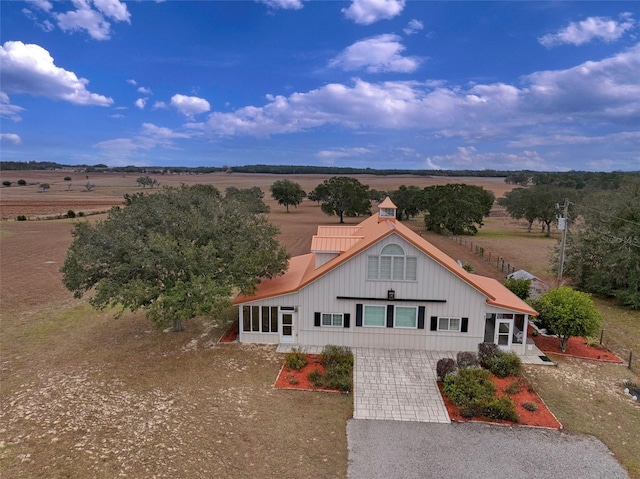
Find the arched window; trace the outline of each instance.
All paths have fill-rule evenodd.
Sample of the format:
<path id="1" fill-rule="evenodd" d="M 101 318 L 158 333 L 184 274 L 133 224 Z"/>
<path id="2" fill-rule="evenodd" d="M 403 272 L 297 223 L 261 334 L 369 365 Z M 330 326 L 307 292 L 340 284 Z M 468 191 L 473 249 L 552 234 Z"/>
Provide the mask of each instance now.
<path id="1" fill-rule="evenodd" d="M 410 281 L 415 281 L 417 274 L 417 257 L 406 256 L 404 249 L 399 244 L 388 244 L 382 248 L 380 255 L 372 255 L 368 257 L 368 267 L 367 278 L 373 280 L 387 280 Z"/>

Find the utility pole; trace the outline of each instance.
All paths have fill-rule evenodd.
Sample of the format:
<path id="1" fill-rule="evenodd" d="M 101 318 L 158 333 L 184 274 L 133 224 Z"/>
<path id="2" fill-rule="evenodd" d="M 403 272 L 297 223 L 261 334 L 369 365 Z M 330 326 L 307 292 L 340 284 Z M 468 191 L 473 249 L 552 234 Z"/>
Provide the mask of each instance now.
<path id="1" fill-rule="evenodd" d="M 562 235 L 560 253 L 560 258 L 558 272 L 558 277 L 559 283 L 563 277 L 563 273 L 565 258 L 565 254 L 566 240 L 568 228 L 568 214 L 569 200 L 565 197 L 563 208 L 563 216 L 559 218 L 558 226 L 562 231 Z"/>

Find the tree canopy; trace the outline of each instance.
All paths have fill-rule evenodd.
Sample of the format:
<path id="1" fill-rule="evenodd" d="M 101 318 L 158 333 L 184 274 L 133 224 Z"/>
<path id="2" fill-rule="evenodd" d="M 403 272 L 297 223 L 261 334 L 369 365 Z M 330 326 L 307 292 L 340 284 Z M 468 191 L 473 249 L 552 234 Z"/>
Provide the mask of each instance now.
<path id="1" fill-rule="evenodd" d="M 275 181 L 270 187 L 271 195 L 280 205 L 284 205 L 288 214 L 289 211 L 289 205 L 298 206 L 306 196 L 305 192 L 299 184 L 287 179 Z"/>
<path id="2" fill-rule="evenodd" d="M 371 202 L 369 198 L 368 191 L 369 187 L 360 183 L 357 179 L 349 177 L 342 177 L 336 176 L 326 180 L 315 188 L 314 193 L 315 197 L 321 202 L 321 208 L 324 213 L 330 215 L 338 215 L 340 219 L 340 223 L 344 223 L 343 215 L 352 216 L 370 214 Z"/>
<path id="3" fill-rule="evenodd" d="M 581 220 L 572 225 L 567 237 L 565 264 L 564 272 L 573 279 L 577 287 L 596 294 L 615 297 L 622 304 L 635 309 L 640 309 L 640 179 L 629 179 L 623 183 L 618 190 L 602 191 L 585 197 L 575 211 L 580 214 Z"/>
<path id="4" fill-rule="evenodd" d="M 424 190 L 425 225 L 427 229 L 438 233 L 463 234 L 476 234 L 478 230 L 476 225 L 482 226 L 484 217 L 489 215 L 495 198 L 492 192 L 476 185 L 458 184 L 448 184 L 426 187 Z"/>
<path id="5" fill-rule="evenodd" d="M 62 268 L 64 286 L 79 298 L 93 289 L 89 302 L 96 308 L 119 307 L 123 310 L 145 310 L 148 318 L 162 326 L 172 323 L 176 331 L 182 330 L 182 321 L 201 315 L 214 314 L 227 308 L 235 291 L 250 293 L 262 278 L 280 274 L 286 269 L 288 256 L 277 240 L 278 229 L 267 221 L 266 216 L 254 213 L 255 205 L 246 203 L 244 195 L 223 196 L 212 186 L 196 185 L 191 187 L 169 188 L 152 195 L 135 194 L 127 197 L 127 206 L 113 208 L 106 219 L 93 225 L 86 221 L 76 223 L 72 231 L 73 239 Z"/>
<path id="6" fill-rule="evenodd" d="M 549 291 L 534 302 L 533 306 L 539 312 L 541 321 L 555 334 L 559 337 L 561 349 L 564 353 L 569 338 L 573 336 L 594 336 L 598 331 L 601 324 L 601 317 L 589 294 L 574 290 L 566 285 Z"/>
<path id="7" fill-rule="evenodd" d="M 409 219 L 417 215 L 419 212 L 423 210 L 425 204 L 424 191 L 419 187 L 411 185 L 409 186 L 401 185 L 398 190 L 395 190 L 390 193 L 390 197 L 397 208 L 397 220 Z"/>
<path id="8" fill-rule="evenodd" d="M 505 207 L 510 216 L 516 219 L 526 219 L 528 223 L 528 231 L 531 231 L 533 222 L 537 220 L 544 224 L 545 232 L 546 237 L 551 235 L 550 227 L 560 213 L 558 206 L 564 203 L 564 199 L 576 199 L 576 191 L 566 187 L 544 184 L 531 186 L 527 188 L 516 188 L 511 191 L 506 193 L 503 197 L 498 199 L 498 204 Z"/>

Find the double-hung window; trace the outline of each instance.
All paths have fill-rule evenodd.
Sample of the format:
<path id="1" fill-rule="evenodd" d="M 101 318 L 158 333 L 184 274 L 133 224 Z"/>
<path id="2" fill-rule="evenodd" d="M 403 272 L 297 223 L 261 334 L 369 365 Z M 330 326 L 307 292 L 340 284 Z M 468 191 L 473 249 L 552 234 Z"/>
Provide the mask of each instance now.
<path id="1" fill-rule="evenodd" d="M 415 281 L 417 276 L 417 257 L 406 256 L 404 250 L 400 245 L 394 244 L 387 244 L 381 251 L 380 255 L 373 255 L 368 257 L 367 275 L 367 279 L 374 280 L 388 280 Z"/>
<path id="2" fill-rule="evenodd" d="M 344 318 L 342 313 L 321 313 L 321 325 L 324 327 L 343 327 L 344 323 Z"/>
<path id="3" fill-rule="evenodd" d="M 461 332 L 461 319 L 457 318 L 439 317 L 438 320 L 438 331 L 446 331 Z"/>

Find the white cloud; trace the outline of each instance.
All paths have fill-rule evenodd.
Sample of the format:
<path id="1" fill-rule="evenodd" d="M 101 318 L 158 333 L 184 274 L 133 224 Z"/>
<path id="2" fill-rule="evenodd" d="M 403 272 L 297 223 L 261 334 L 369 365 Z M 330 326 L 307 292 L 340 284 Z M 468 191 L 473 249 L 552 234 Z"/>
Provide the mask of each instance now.
<path id="1" fill-rule="evenodd" d="M 96 9 L 103 13 L 106 16 L 116 21 L 130 23 L 131 16 L 127 9 L 126 4 L 122 3 L 118 0 L 93 0 L 93 3 Z"/>
<path id="2" fill-rule="evenodd" d="M 273 9 L 284 9 L 297 10 L 303 8 L 302 0 L 256 0 L 260 3 L 262 3 Z"/>
<path id="3" fill-rule="evenodd" d="M 46 12 L 48 12 L 52 10 L 53 6 L 51 2 L 47 0 L 27 0 L 27 2 Z"/>
<path id="4" fill-rule="evenodd" d="M 175 148 L 174 140 L 191 138 L 192 134 L 176 132 L 168 128 L 160 127 L 150 123 L 143 123 L 141 131 L 137 135 L 132 138 L 120 138 L 104 141 L 93 145 L 93 147 L 103 151 L 109 155 L 122 156 L 126 156 L 140 150 L 150 150 L 158 147 L 167 148 Z"/>
<path id="5" fill-rule="evenodd" d="M 6 41 L 4 46 L 0 46 L 0 74 L 3 90 L 9 93 L 26 93 L 36 96 L 43 96 L 58 100 L 66 101 L 78 105 L 86 105 L 107 106 L 113 103 L 112 99 L 98 94 L 89 92 L 86 88 L 90 80 L 77 77 L 75 73 L 68 71 L 56 66 L 53 59 L 47 50 L 35 44 L 25 44 L 19 41 Z"/>
<path id="6" fill-rule="evenodd" d="M 153 94 L 151 89 L 146 87 L 139 87 L 137 90 L 139 93 L 147 95 L 151 95 Z"/>
<path id="7" fill-rule="evenodd" d="M 420 21 L 416 19 L 412 19 L 408 24 L 403 30 L 406 35 L 411 35 L 416 33 L 421 30 L 423 30 L 424 26 L 423 22 Z"/>
<path id="8" fill-rule="evenodd" d="M 125 115 L 121 114 L 113 114 L 108 116 L 111 118 L 117 119 L 121 119 L 125 118 Z"/>
<path id="9" fill-rule="evenodd" d="M 339 67 L 347 71 L 356 70 L 364 68 L 371 73 L 384 72 L 396 72 L 409 73 L 415 71 L 418 67 L 421 61 L 416 57 L 404 57 L 401 55 L 405 48 L 402 44 L 399 36 L 391 34 L 384 34 L 359 41 L 349 46 L 328 64 L 332 67 Z"/>
<path id="10" fill-rule="evenodd" d="M 147 100 L 146 98 L 139 98 L 134 103 L 136 107 L 142 110 L 143 108 L 144 110 Z"/>
<path id="11" fill-rule="evenodd" d="M 152 108 L 155 109 L 169 109 L 169 105 L 167 103 L 160 101 L 156 101 L 153 106 Z"/>
<path id="12" fill-rule="evenodd" d="M 10 142 L 16 145 L 20 144 L 22 140 L 21 140 L 20 136 L 14 133 L 0 133 L 0 140 Z"/>
<path id="13" fill-rule="evenodd" d="M 210 110 L 210 104 L 204 99 L 198 97 L 181 95 L 182 94 L 176 94 L 171 99 L 171 105 L 176 108 L 179 112 L 188 117 L 191 117 L 198 114 L 204 113 Z"/>
<path id="14" fill-rule="evenodd" d="M 400 14 L 405 6 L 405 0 L 353 0 L 351 5 L 347 8 L 341 9 L 346 17 L 361 25 L 369 25 L 383 19 L 390 19 Z"/>
<path id="15" fill-rule="evenodd" d="M 52 16 L 56 19 L 59 27 L 64 31 L 85 31 L 93 38 L 97 40 L 106 40 L 110 38 L 111 34 L 111 25 L 107 18 L 114 20 L 112 21 L 130 23 L 130 14 L 127 9 L 126 5 L 118 0 L 83 0 L 71 0 L 76 10 L 70 10 L 64 13 L 59 13 L 51 12 Z"/>
<path id="16" fill-rule="evenodd" d="M 21 121 L 20 112 L 25 110 L 21 107 L 16 105 L 12 105 L 10 100 L 7 94 L 0 91 L 0 117 L 11 120 L 16 122 Z"/>
<path id="17" fill-rule="evenodd" d="M 559 145 L 591 145 L 617 143 L 616 144 L 628 143 L 630 147 L 636 147 L 640 152 L 640 131 L 627 131 L 603 135 L 591 136 L 575 134 L 559 133 L 540 136 L 532 135 L 522 135 L 519 139 L 513 140 L 508 143 L 508 147 L 527 147 L 529 148 L 538 146 Z"/>
<path id="18" fill-rule="evenodd" d="M 205 122 L 191 123 L 185 126 L 211 136 L 238 136 L 247 135 L 259 137 L 297 132 L 325 126 L 338 126 L 355 130 L 376 128 L 398 130 L 431 131 L 433 135 L 462 138 L 469 143 L 486 139 L 514 138 L 520 129 L 524 132 L 536 127 L 558 130 L 558 125 L 579 123 L 596 125 L 615 123 L 637 127 L 640 116 L 640 44 L 630 49 L 599 61 L 586 62 L 566 70 L 536 72 L 523 78 L 519 86 L 503 83 L 475 84 L 465 87 L 434 81 L 408 81 L 368 82 L 357 78 L 348 84 L 333 83 L 305 92 L 296 92 L 286 96 L 268 94 L 266 104 L 259 106 L 247 106 L 231 112 L 212 112 Z M 441 158 L 432 161 L 437 165 Z"/>
<path id="19" fill-rule="evenodd" d="M 327 150 L 322 150 L 316 153 L 316 157 L 325 163 L 333 164 L 337 159 L 356 157 L 371 152 L 371 150 L 363 147 L 356 147 L 354 148 L 334 148 Z"/>
<path id="20" fill-rule="evenodd" d="M 548 170 L 552 169 L 538 153 L 534 151 L 523 151 L 519 153 L 495 152 L 479 153 L 475 147 L 471 146 L 465 147 L 458 147 L 454 153 L 447 155 L 432 156 L 425 158 L 425 167 L 429 169 L 505 169 L 509 170 L 514 169 L 518 170 L 523 169 L 544 170 Z"/>
<path id="21" fill-rule="evenodd" d="M 622 36 L 626 31 L 632 29 L 635 23 L 631 13 L 622 13 L 619 22 L 606 17 L 590 17 L 580 22 L 572 22 L 566 27 L 554 34 L 546 34 L 538 39 L 539 43 L 548 48 L 564 44 L 581 45 L 589 42 L 594 39 L 600 39 L 606 42 L 611 42 L 616 40 Z"/>
<path id="22" fill-rule="evenodd" d="M 137 81 L 133 79 L 128 79 L 126 82 L 131 85 L 134 86 L 138 85 L 137 84 Z"/>

